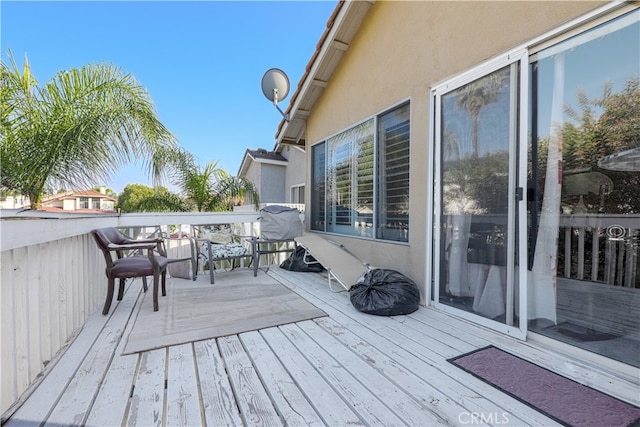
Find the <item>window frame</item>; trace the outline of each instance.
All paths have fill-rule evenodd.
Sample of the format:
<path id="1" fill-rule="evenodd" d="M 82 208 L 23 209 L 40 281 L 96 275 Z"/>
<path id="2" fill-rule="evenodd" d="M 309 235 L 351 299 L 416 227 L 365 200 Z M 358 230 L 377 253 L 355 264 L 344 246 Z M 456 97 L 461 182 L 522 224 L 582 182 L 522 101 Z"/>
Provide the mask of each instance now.
<path id="1" fill-rule="evenodd" d="M 382 204 L 380 198 L 380 188 L 385 186 L 380 183 L 381 177 L 379 169 L 380 143 L 379 127 L 382 117 L 404 107 L 408 108 L 408 134 L 406 163 L 408 171 L 407 187 L 409 196 L 408 207 L 408 213 L 411 207 L 410 193 L 411 153 L 411 115 L 412 109 L 411 98 L 406 98 L 391 106 L 318 141 L 311 145 L 310 161 L 311 165 L 310 186 L 311 195 L 310 200 L 311 230 L 348 237 L 355 238 L 408 245 L 410 236 L 410 214 L 407 214 L 405 240 L 393 239 L 381 237 L 378 231 L 378 218 L 389 216 L 378 212 Z M 370 230 L 370 235 L 361 235 L 356 232 L 348 233 L 343 232 L 339 229 L 330 230 L 329 224 L 330 206 L 329 188 L 330 172 L 330 144 L 331 140 L 347 133 L 368 122 L 372 120 L 371 131 L 373 135 L 372 184 L 373 211 L 371 215 L 371 224 L 365 224 Z M 316 150 L 321 150 L 324 157 L 324 169 L 321 174 L 317 174 L 316 167 Z M 324 198 L 319 195 L 314 196 L 316 187 L 321 187 L 316 182 L 316 178 L 322 175 L 324 182 Z M 351 171 L 351 192 L 357 192 L 358 186 L 358 176 L 357 171 Z M 350 226 L 340 225 L 340 227 L 350 227 L 350 230 L 355 230 L 355 223 L 361 219 L 355 213 L 350 216 L 351 222 Z M 356 164 L 353 152 L 349 152 L 350 165 Z M 324 200 L 322 209 L 315 205 Z M 357 200 L 357 195 L 351 194 L 351 199 Z M 317 218 L 324 212 L 323 218 Z M 352 141 L 348 143 L 353 145 Z"/>
<path id="2" fill-rule="evenodd" d="M 303 182 L 302 184 L 292 185 L 290 188 L 290 199 L 291 203 L 301 204 L 305 204 L 305 185 Z"/>
<path id="3" fill-rule="evenodd" d="M 430 213 L 427 218 L 427 233 L 432 232 L 432 239 L 427 239 L 427 253 L 431 260 L 426 267 L 431 286 L 427 287 L 427 298 L 430 304 L 445 312 L 449 312 L 492 329 L 501 331 L 522 339 L 526 336 L 526 321 L 517 325 L 501 324 L 440 302 L 440 293 L 438 287 L 442 274 L 439 268 L 442 257 L 440 246 L 442 238 L 442 215 L 438 212 L 442 205 L 443 196 L 441 187 L 442 167 L 442 146 L 441 142 L 444 130 L 442 120 L 442 98 L 456 90 L 490 75 L 501 68 L 510 67 L 514 84 L 511 90 L 518 92 L 516 104 L 512 107 L 509 133 L 516 138 L 515 145 L 510 147 L 509 158 L 510 167 L 508 200 L 510 213 L 507 228 L 507 235 L 511 241 L 508 247 L 517 248 L 519 263 L 523 263 L 523 254 L 526 254 L 526 239 L 521 238 L 515 241 L 515 235 L 526 236 L 526 221 L 517 221 L 517 218 L 526 218 L 526 204 L 520 199 L 517 203 L 515 195 L 517 187 L 526 181 L 526 157 L 519 154 L 522 144 L 526 145 L 528 128 L 525 117 L 528 111 L 528 52 L 526 48 L 518 47 L 482 63 L 431 88 L 429 93 L 431 113 L 429 120 L 429 179 L 432 184 L 428 191 L 427 204 Z M 513 282 L 516 275 L 518 283 L 526 283 L 526 269 L 514 270 L 516 254 L 510 251 L 507 255 L 507 282 Z M 526 317 L 527 309 L 525 299 L 521 293 L 517 299 L 510 293 L 506 299 L 506 313 L 514 312 L 512 304 L 517 304 L 520 315 Z M 514 76 L 513 65 L 520 69 Z"/>
<path id="4" fill-rule="evenodd" d="M 90 207 L 91 198 L 87 197 L 79 197 L 78 204 L 79 209 L 89 209 Z"/>
<path id="5" fill-rule="evenodd" d="M 406 155 L 399 158 L 406 162 L 402 166 L 406 167 L 406 190 L 407 204 L 406 227 L 393 227 L 393 220 L 397 220 L 396 224 L 402 224 L 403 220 L 397 214 L 393 214 L 385 209 L 376 209 L 374 213 L 375 217 L 375 235 L 376 239 L 388 241 L 409 242 L 409 234 L 410 189 L 411 185 L 410 175 L 411 153 L 411 104 L 407 102 L 399 105 L 378 115 L 376 126 L 376 141 L 375 145 L 377 152 L 375 161 L 376 167 L 374 184 L 376 189 L 376 201 L 378 207 L 399 206 L 398 202 L 390 203 L 390 199 L 399 197 L 393 191 L 395 187 L 394 182 L 398 175 L 397 171 L 393 171 L 393 167 L 387 168 L 394 149 L 406 150 Z M 406 114 L 400 110 L 406 108 L 407 120 L 406 124 L 401 120 L 389 127 L 385 126 L 384 120 L 389 117 L 392 121 L 401 118 L 400 114 Z M 407 127 L 406 131 L 393 135 L 395 131 L 405 126 Z M 405 232 L 404 238 L 397 238 Z M 400 137 L 400 141 L 395 141 L 395 137 Z"/>

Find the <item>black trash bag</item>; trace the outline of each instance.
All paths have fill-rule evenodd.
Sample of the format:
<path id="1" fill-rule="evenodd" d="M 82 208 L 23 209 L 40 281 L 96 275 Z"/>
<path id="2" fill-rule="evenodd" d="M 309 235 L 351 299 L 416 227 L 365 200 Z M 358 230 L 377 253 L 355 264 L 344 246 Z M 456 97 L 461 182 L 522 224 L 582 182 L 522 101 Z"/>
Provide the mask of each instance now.
<path id="1" fill-rule="evenodd" d="M 411 313 L 417 310 L 420 302 L 420 292 L 415 282 L 406 276 L 394 270 L 376 268 L 365 273 L 349 291 L 352 305 L 359 311 L 370 314 L 384 316 L 391 316 Z"/>
<path id="2" fill-rule="evenodd" d="M 306 250 L 301 246 L 296 246 L 295 251 L 285 260 L 280 265 L 281 268 L 291 271 L 302 272 L 321 272 L 326 269 L 311 256 L 307 255 L 305 264 L 305 256 Z"/>

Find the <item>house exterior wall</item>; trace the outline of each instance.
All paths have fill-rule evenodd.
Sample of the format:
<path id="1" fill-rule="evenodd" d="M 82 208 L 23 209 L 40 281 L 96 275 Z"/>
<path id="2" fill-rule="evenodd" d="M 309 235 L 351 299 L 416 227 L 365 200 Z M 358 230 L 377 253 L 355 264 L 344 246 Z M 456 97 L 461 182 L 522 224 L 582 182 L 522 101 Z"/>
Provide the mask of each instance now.
<path id="1" fill-rule="evenodd" d="M 372 6 L 323 93 L 315 104 L 307 123 L 307 165 L 311 160 L 311 146 L 330 136 L 405 100 L 411 101 L 410 226 L 409 245 L 336 236 L 335 240 L 344 243 L 355 253 L 372 264 L 396 269 L 410 276 L 423 288 L 426 280 L 427 244 L 431 234 L 426 231 L 429 163 L 428 154 L 429 88 L 440 82 L 557 27 L 561 24 L 599 7 L 605 2 L 404 2 L 380 1 Z M 311 181 L 308 167 L 306 183 Z M 311 191 L 307 185 L 307 201 Z"/>
<path id="2" fill-rule="evenodd" d="M 286 183 L 289 178 L 289 173 L 293 174 L 295 181 L 300 172 L 289 171 L 287 166 L 283 164 L 272 164 L 268 162 L 257 160 L 252 160 L 244 173 L 243 177 L 253 183 L 260 197 L 260 203 L 285 203 L 289 202 L 288 188 Z M 304 178 L 304 167 L 300 167 L 302 175 L 301 183 Z M 304 155 L 299 164 L 304 165 Z"/>
<path id="3" fill-rule="evenodd" d="M 304 185 L 305 181 L 306 168 L 305 165 L 305 152 L 298 148 L 294 147 L 288 147 L 288 146 L 283 149 L 282 154 L 288 160 L 288 164 L 286 168 L 285 187 L 285 200 L 287 203 L 291 203 L 291 187 L 294 186 Z"/>
<path id="4" fill-rule="evenodd" d="M 286 201 L 285 180 L 286 170 L 287 168 L 283 165 L 277 165 L 265 163 L 261 163 L 261 176 L 260 199 L 261 203 L 282 203 Z"/>
<path id="5" fill-rule="evenodd" d="M 25 196 L 20 195 L 16 196 L 8 196 L 4 199 L 0 199 L 0 209 L 15 209 L 27 206 L 29 206 L 29 198 Z"/>
<path id="6" fill-rule="evenodd" d="M 113 201 L 106 199 L 100 199 L 100 209 L 105 210 L 113 210 L 115 206 L 115 204 Z"/>
<path id="7" fill-rule="evenodd" d="M 253 161 L 251 161 L 243 177 L 253 183 L 262 201 L 261 182 L 261 164 Z"/>
<path id="8" fill-rule="evenodd" d="M 62 209 L 65 210 L 76 210 L 77 208 L 77 203 L 76 205 L 77 200 L 75 199 L 66 199 L 62 201 Z"/>

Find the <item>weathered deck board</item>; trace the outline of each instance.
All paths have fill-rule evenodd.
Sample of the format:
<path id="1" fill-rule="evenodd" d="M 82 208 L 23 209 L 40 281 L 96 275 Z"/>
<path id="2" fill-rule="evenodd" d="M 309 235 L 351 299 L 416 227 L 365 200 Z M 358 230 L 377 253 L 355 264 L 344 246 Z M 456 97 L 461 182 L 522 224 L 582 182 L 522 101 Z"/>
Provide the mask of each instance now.
<path id="1" fill-rule="evenodd" d="M 443 419 L 449 418 L 450 414 L 458 414 L 465 411 L 465 407 L 456 401 L 465 397 L 461 392 L 454 401 L 442 391 L 447 391 L 446 383 L 438 379 L 435 369 L 430 365 L 416 360 L 412 355 L 390 343 L 379 345 L 377 348 L 340 324 L 330 319 L 318 319 L 315 323 L 330 333 L 364 361 L 373 367 L 403 390 L 424 407 L 429 409 L 433 414 Z M 400 356 L 405 359 L 404 364 L 410 366 L 414 371 L 408 369 L 391 356 Z M 473 395 L 474 399 L 479 400 L 479 395 Z M 423 380 L 421 376 L 426 376 L 429 380 Z M 416 375 L 417 371 L 422 372 L 420 376 Z M 471 408 L 477 411 L 481 408 Z M 483 406 L 484 410 L 491 409 Z"/>
<path id="2" fill-rule="evenodd" d="M 75 341 L 31 396 L 6 425 L 59 424 L 167 426 L 182 425 L 424 425 L 461 424 L 461 414 L 494 414 L 494 419 L 508 425 L 555 425 L 552 420 L 448 363 L 447 358 L 492 343 L 572 378 L 637 404 L 638 380 L 632 375 L 624 376 L 542 347 L 537 342 L 521 342 L 431 309 L 422 308 L 410 315 L 391 318 L 365 315 L 355 311 L 346 293 L 333 293 L 328 289 L 326 278 L 316 274 L 294 273 L 272 267 L 269 274 L 326 312 L 327 317 L 124 356 L 122 350 L 140 301 L 140 285 L 128 288 L 123 301 L 114 305 L 111 316 L 92 315 Z M 221 282 L 234 277 L 232 272 L 216 275 L 216 283 Z M 508 421 L 497 417 L 506 413 Z"/>
<path id="3" fill-rule="evenodd" d="M 370 381 L 371 390 L 361 383 L 338 361 L 333 359 L 331 355 L 296 327 L 286 326 L 279 327 L 285 335 L 312 364 L 315 368 L 332 387 L 337 390 L 346 401 L 358 414 L 361 419 L 368 425 L 381 425 L 385 426 L 396 425 L 406 425 L 404 421 L 391 411 L 373 390 L 377 390 L 382 385 L 375 381 Z M 357 367 L 350 367 L 350 369 L 357 369 Z"/>
<path id="4" fill-rule="evenodd" d="M 362 425 L 363 423 L 356 415 L 352 409 L 332 387 L 324 381 L 320 374 L 283 334 L 277 327 L 260 331 L 274 352 L 309 400 L 323 420 L 328 426 L 351 425 Z"/>
<path id="5" fill-rule="evenodd" d="M 158 349 L 139 354 L 139 361 L 137 374 L 135 378 L 134 390 L 131 396 L 127 420 L 127 425 L 154 426 L 162 426 L 165 413 L 164 403 L 165 401 L 165 383 L 166 349 Z"/>
<path id="6" fill-rule="evenodd" d="M 258 376 L 237 335 L 219 338 L 218 343 L 236 398 L 237 403 L 240 408 L 244 423 L 248 425 L 273 426 L 280 426 L 282 423 Z"/>
<path id="7" fill-rule="evenodd" d="M 55 408 L 48 417 L 47 424 L 56 425 L 64 424 L 71 420 L 78 425 L 84 424 L 87 417 L 87 411 L 91 408 L 93 400 L 100 388 L 103 380 L 125 329 L 129 318 L 125 312 L 132 310 L 135 301 L 128 299 L 123 305 L 122 309 L 108 321 L 94 342 L 71 379 L 65 391 L 56 404 Z"/>
<path id="8" fill-rule="evenodd" d="M 302 322 L 297 326 L 308 335 L 309 339 L 313 339 L 320 348 L 332 349 L 331 356 L 337 361 L 358 381 L 367 387 L 369 391 L 377 397 L 388 410 L 400 418 L 403 424 L 412 425 L 436 425 L 443 424 L 445 420 L 431 413 L 429 408 L 421 404 L 418 400 L 414 400 L 411 394 L 407 393 L 392 380 L 377 370 L 375 366 L 369 363 L 371 360 L 368 353 L 356 353 L 339 341 L 337 337 L 323 329 L 314 322 Z M 293 332 L 296 326 L 290 325 L 285 328 Z"/>
<path id="9" fill-rule="evenodd" d="M 126 337 L 133 327 L 133 322 L 128 322 L 126 329 L 118 344 L 111 364 L 106 374 L 86 421 L 86 425 L 90 426 L 121 425 L 129 403 L 129 399 L 133 385 L 133 380 L 136 374 L 139 356 L 138 354 L 122 355 L 126 342 Z M 138 297 L 135 301 L 134 312 L 138 309 L 143 299 Z M 120 309 L 123 313 L 124 304 L 129 299 L 125 299 Z"/>
<path id="10" fill-rule="evenodd" d="M 242 422 L 239 411 L 234 399 L 233 394 L 229 380 L 225 370 L 224 363 L 217 347 L 216 340 L 211 339 L 194 343 L 195 355 L 197 362 L 201 392 L 204 418 L 207 425 L 241 425 Z"/>
<path id="11" fill-rule="evenodd" d="M 167 394 L 166 398 L 167 402 L 166 425 L 175 426 L 194 426 L 203 424 L 201 416 L 200 405 L 200 396 L 194 362 L 194 355 L 192 343 L 168 347 L 169 352 L 167 371 Z"/>
<path id="12" fill-rule="evenodd" d="M 286 425 L 295 426 L 317 426 L 324 425 L 321 419 L 307 400 L 276 356 L 271 350 L 258 331 L 240 334 L 240 339 L 259 375 L 277 410 Z"/>

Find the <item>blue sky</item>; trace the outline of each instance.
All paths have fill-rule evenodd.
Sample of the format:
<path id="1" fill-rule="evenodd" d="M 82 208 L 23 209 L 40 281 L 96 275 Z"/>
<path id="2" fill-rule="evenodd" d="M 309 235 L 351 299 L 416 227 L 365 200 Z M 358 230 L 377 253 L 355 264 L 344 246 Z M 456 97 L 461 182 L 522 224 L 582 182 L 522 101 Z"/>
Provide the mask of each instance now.
<path id="1" fill-rule="evenodd" d="M 262 94 L 260 83 L 265 71 L 276 66 L 288 74 L 291 84 L 290 96 L 279 105 L 286 108 L 334 8 L 337 1 L 261 1 L 257 2 L 241 1 L 143 1 L 139 2 L 117 1 L 100 2 L 94 1 L 13 1 L 1 0 L 0 4 L 2 60 L 7 61 L 9 48 L 20 65 L 26 53 L 33 73 L 41 84 L 48 82 L 57 72 L 91 63 L 111 63 L 134 75 L 151 95 L 160 119 L 178 139 L 181 146 L 195 155 L 201 163 L 219 160 L 219 166 L 235 176 L 246 149 L 274 148 L 274 136 L 282 116 Z M 151 184 L 140 165 L 133 164 L 120 170 L 107 185 L 118 193 L 129 183 Z"/>

